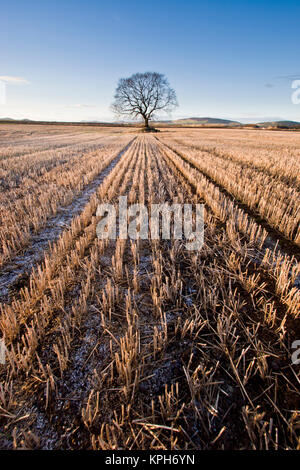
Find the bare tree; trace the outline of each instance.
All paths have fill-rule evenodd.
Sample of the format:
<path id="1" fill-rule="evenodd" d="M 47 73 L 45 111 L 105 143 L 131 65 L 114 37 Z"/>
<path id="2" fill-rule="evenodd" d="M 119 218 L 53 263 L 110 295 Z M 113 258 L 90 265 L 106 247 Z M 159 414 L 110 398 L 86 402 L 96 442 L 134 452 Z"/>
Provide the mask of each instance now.
<path id="1" fill-rule="evenodd" d="M 117 115 L 129 116 L 135 118 L 139 116 L 144 119 L 145 129 L 149 129 L 149 120 L 153 117 L 155 112 L 160 111 L 164 111 L 169 112 L 178 105 L 175 91 L 171 88 L 167 79 L 163 74 L 152 72 L 137 73 L 128 78 L 121 78 L 118 83 L 114 97 L 112 108 Z"/>

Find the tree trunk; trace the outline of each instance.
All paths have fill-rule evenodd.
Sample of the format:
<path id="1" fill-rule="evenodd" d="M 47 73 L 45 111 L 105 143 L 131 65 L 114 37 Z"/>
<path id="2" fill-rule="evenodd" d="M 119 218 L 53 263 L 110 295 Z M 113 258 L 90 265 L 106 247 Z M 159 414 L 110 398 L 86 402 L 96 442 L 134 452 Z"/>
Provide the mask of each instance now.
<path id="1" fill-rule="evenodd" d="M 144 127 L 148 129 L 149 128 L 149 124 L 148 123 L 149 119 L 146 117 L 144 117 L 145 124 Z"/>

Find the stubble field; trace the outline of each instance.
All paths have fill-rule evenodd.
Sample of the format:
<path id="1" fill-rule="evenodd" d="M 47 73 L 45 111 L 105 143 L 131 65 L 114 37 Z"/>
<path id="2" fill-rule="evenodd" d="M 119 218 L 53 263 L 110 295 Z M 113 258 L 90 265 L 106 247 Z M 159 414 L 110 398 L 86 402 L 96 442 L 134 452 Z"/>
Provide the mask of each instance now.
<path id="1" fill-rule="evenodd" d="M 295 342 L 300 340 L 300 159 L 299 132 L 214 129 L 164 129 L 156 134 L 141 134 L 137 129 L 1 124 L 0 129 L 0 332 L 6 346 L 6 362 L 0 366 L 0 449 L 202 449 L 300 449 L 300 366 L 291 360 Z M 118 198 L 125 195 L 129 204 L 204 203 L 204 245 L 200 251 L 188 251 L 181 240 L 99 240 L 96 234 L 98 203 L 118 204 Z"/>

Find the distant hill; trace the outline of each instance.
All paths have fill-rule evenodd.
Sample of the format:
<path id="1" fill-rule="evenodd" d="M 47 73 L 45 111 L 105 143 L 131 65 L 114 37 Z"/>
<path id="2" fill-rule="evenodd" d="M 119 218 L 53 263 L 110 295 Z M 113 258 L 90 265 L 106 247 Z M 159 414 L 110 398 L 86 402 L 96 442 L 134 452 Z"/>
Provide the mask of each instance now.
<path id="1" fill-rule="evenodd" d="M 0 118 L 0 121 L 5 121 L 5 122 L 9 121 L 14 122 L 27 123 L 34 122 L 36 122 L 29 119 L 15 119 L 7 117 L 3 118 Z"/>
<path id="2" fill-rule="evenodd" d="M 202 117 L 193 117 L 189 118 L 179 119 L 172 121 L 172 122 L 176 124 L 199 125 L 215 124 L 220 125 L 240 125 L 240 123 L 236 121 L 229 120 L 216 118 Z"/>
<path id="3" fill-rule="evenodd" d="M 159 120 L 154 122 L 154 124 L 168 125 L 197 126 L 208 126 L 212 125 L 221 126 L 239 126 L 242 124 L 237 121 L 216 118 L 202 117 L 192 117 L 188 118 L 185 118 L 173 120 Z"/>
<path id="4" fill-rule="evenodd" d="M 189 118 L 185 118 L 173 120 L 163 120 L 151 121 L 152 126 L 182 126 L 224 127 L 257 128 L 280 129 L 300 129 L 300 122 L 284 120 L 272 121 L 267 121 L 254 124 L 244 124 L 237 121 L 217 118 L 201 117 L 191 117 Z M 10 123 L 31 124 L 49 124 L 72 125 L 82 125 L 103 126 L 107 127 L 112 126 L 124 126 L 129 127 L 138 125 L 137 123 L 132 121 L 119 121 L 109 122 L 94 120 L 82 120 L 81 122 L 43 121 L 36 121 L 28 119 L 15 119 L 6 117 L 4 118 L 0 118 L 1 123 Z"/>
<path id="5" fill-rule="evenodd" d="M 300 128 L 300 122 L 292 121 L 268 121 L 270 122 L 266 122 L 258 123 L 257 126 L 262 127 L 284 128 Z"/>

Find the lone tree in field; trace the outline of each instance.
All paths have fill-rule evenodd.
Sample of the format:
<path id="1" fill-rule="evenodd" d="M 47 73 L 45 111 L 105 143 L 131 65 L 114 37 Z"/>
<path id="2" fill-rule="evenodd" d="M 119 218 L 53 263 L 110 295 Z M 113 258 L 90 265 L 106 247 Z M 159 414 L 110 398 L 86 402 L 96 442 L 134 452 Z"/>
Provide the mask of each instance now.
<path id="1" fill-rule="evenodd" d="M 144 120 L 145 126 L 145 130 L 149 130 L 149 121 L 157 111 L 164 111 L 169 112 L 178 105 L 175 91 L 171 88 L 167 79 L 163 74 L 152 72 L 137 73 L 128 78 L 121 78 L 118 83 L 114 97 L 112 108 L 117 115 L 129 116 L 135 118 L 141 116 Z"/>

